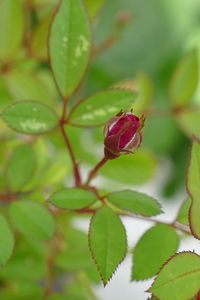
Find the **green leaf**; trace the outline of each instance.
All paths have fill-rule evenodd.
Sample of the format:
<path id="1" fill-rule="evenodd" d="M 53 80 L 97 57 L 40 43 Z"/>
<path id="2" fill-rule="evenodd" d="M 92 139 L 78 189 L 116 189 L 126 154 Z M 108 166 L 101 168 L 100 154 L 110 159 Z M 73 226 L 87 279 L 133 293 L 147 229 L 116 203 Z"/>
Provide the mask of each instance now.
<path id="1" fill-rule="evenodd" d="M 45 98 L 46 103 L 50 104 L 51 102 L 54 106 L 56 102 L 57 106 L 58 104 L 57 110 L 61 108 L 59 107 L 62 106 L 62 102 L 58 101 L 60 102 L 56 101 L 59 100 L 59 93 L 55 84 L 52 74 L 49 69 L 40 69 L 37 74 L 37 77 L 40 82 L 44 87 L 48 93 L 46 98 L 48 98 L 48 102 L 47 102 Z M 41 101 L 42 101 L 41 97 L 40 100 Z"/>
<path id="2" fill-rule="evenodd" d="M 4 79 L 5 85 L 7 89 L 13 98 L 14 100 L 18 101 L 30 99 L 48 104 L 49 103 L 53 102 L 52 92 L 51 92 L 50 88 L 45 85 L 39 77 L 40 73 L 35 71 L 33 72 L 16 69 L 17 70 L 12 70 L 4 75 Z M 51 81 L 51 85 L 53 84 Z"/>
<path id="3" fill-rule="evenodd" d="M 107 199 L 113 204 L 119 208 L 131 212 L 147 216 L 153 216 L 161 213 L 162 211 L 158 202 L 153 198 L 149 196 L 135 191 L 129 190 L 123 190 L 125 191 L 114 192 L 107 195 Z"/>
<path id="4" fill-rule="evenodd" d="M 132 276 L 132 280 L 142 280 L 147 279 L 155 275 L 159 270 L 162 265 L 169 257 L 175 253 L 178 247 L 179 243 L 179 238 L 175 230 L 168 225 L 158 224 L 146 231 L 137 244 L 134 250 L 133 263 Z"/>
<path id="5" fill-rule="evenodd" d="M 119 182 L 126 184 L 142 184 L 151 178 L 154 174 L 156 166 L 156 161 L 154 157 L 150 152 L 141 150 L 132 155 L 123 155 L 115 160 L 110 160 L 102 167 L 101 172 L 107 177 Z"/>
<path id="6" fill-rule="evenodd" d="M 46 240 L 50 239 L 53 235 L 55 230 L 55 226 L 54 219 L 49 211 L 42 205 L 38 203 L 29 201 L 25 201 L 21 201 L 13 202 L 10 207 L 10 215 L 13 222 L 16 227 L 20 232 L 29 237 L 38 238 L 36 239 Z"/>
<path id="7" fill-rule="evenodd" d="M 9 300 L 16 299 L 14 300 L 24 299 L 35 300 L 33 299 L 41 300 L 42 298 L 43 291 L 42 286 L 41 286 L 37 284 L 32 280 L 33 281 L 22 280 L 18 279 L 18 275 L 17 278 L 14 279 L 14 281 L 12 280 L 12 284 L 14 287 L 14 289 L 12 291 L 10 288 L 6 288 L 2 289 L 3 294 L 0 294 L 0 298 L 2 297 L 3 300 Z M 11 281 L 11 280 L 9 281 L 10 283 Z M 30 264 L 29 267 L 30 269 Z"/>
<path id="8" fill-rule="evenodd" d="M 67 231 L 65 229 L 64 236 L 65 236 L 66 248 L 64 248 L 62 252 L 59 253 L 56 259 L 56 265 L 57 265 L 67 270 L 73 271 L 82 270 L 92 266 L 94 266 L 89 250 L 88 244 L 88 240 L 87 235 L 83 232 L 79 230 L 71 228 Z"/>
<path id="9" fill-rule="evenodd" d="M 18 282 L 32 282 L 32 284 L 35 284 L 35 280 L 40 280 L 40 278 L 44 278 L 46 276 L 47 268 L 46 260 L 47 254 L 47 244 L 42 241 L 36 240 L 32 238 L 20 237 L 18 236 L 14 251 L 12 256 L 6 265 L 2 268 L 0 268 L 0 279 L 11 281 L 14 284 Z"/>
<path id="10" fill-rule="evenodd" d="M 87 207 L 91 205 L 96 201 L 98 200 L 96 196 L 91 191 L 79 188 L 67 188 L 54 193 L 50 198 L 49 201 L 53 204 L 59 207 L 68 209 L 73 210 L 81 209 L 85 207 Z"/>
<path id="11" fill-rule="evenodd" d="M 200 239 L 200 217 L 199 219 L 200 211 L 200 160 L 200 144 L 196 142 L 193 142 L 190 161 L 187 178 L 187 187 L 190 195 L 192 199 L 192 204 L 190 208 L 189 215 L 189 221 L 191 230 L 193 235 L 198 239 Z"/>
<path id="12" fill-rule="evenodd" d="M 10 257 L 12 253 L 14 246 L 14 238 L 9 225 L 8 225 L 7 221 L 4 216 L 0 214 L 0 245 L 1 243 L 0 252 L 0 265 L 4 264 Z"/>
<path id="13" fill-rule="evenodd" d="M 58 86 L 63 96 L 67 97 L 70 96 L 77 87 L 86 69 L 89 60 L 91 40 L 91 35 L 88 20 L 83 6 L 81 0 L 63 0 L 53 21 L 51 28 L 49 44 L 50 50 L 50 57 L 52 69 Z"/>
<path id="14" fill-rule="evenodd" d="M 47 145 L 44 138 L 40 137 L 42 138 L 37 138 L 37 139 L 34 143 L 34 150 L 36 157 L 37 165 L 33 176 L 29 182 L 23 187 L 23 192 L 36 190 L 34 191 L 37 192 L 36 187 L 37 185 L 41 186 L 42 182 L 42 178 L 43 180 L 45 176 L 44 171 L 47 165 L 48 167 L 49 165 L 49 169 L 52 165 L 52 160 L 50 163 L 49 158 L 49 151 L 47 147 Z"/>
<path id="15" fill-rule="evenodd" d="M 197 254 L 190 252 L 183 252 L 177 254 L 170 259 L 162 268 L 149 291 L 151 292 L 161 300 L 187 300 L 192 298 L 199 291 L 200 273 L 200 258 Z"/>
<path id="16" fill-rule="evenodd" d="M 116 114 L 121 110 L 125 110 L 129 108 L 132 104 L 136 96 L 134 92 L 130 90 L 116 89 L 110 89 L 94 94 L 88 98 L 81 101 L 73 108 L 69 118 L 70 123 L 82 126 L 99 126 L 103 124 Z"/>
<path id="17" fill-rule="evenodd" d="M 172 78 L 170 86 L 170 95 L 173 101 L 173 105 L 176 106 L 186 106 L 191 102 L 191 98 L 193 95 L 197 87 L 198 81 L 198 63 L 197 52 L 193 50 L 184 57 L 179 64 Z"/>
<path id="18" fill-rule="evenodd" d="M 92 255 L 97 265 L 97 267 L 103 282 L 105 286 L 112 276 L 115 271 L 117 267 L 123 260 L 126 254 L 127 249 L 126 234 L 125 229 L 119 217 L 108 207 L 104 206 L 96 212 L 91 221 L 89 235 L 89 243 Z"/>
<path id="19" fill-rule="evenodd" d="M 39 22 L 37 26 L 34 30 L 31 37 L 31 41 L 30 45 L 32 54 L 33 52 L 34 57 L 36 57 L 40 59 L 47 59 L 48 55 L 47 46 L 48 39 L 48 35 L 50 23 L 52 19 L 52 12 L 51 12 L 40 22 Z"/>
<path id="20" fill-rule="evenodd" d="M 6 265 L 2 268 L 0 268 L 0 277 L 1 279 L 5 279 L 12 282 L 16 281 L 16 279 L 22 281 L 20 282 L 26 281 L 30 281 L 34 282 L 39 279 L 39 280 L 45 277 L 46 275 L 46 264 L 45 259 L 42 259 L 37 256 L 33 256 L 30 252 L 23 251 L 23 249 L 19 249 L 16 253 L 16 248 L 11 258 Z"/>
<path id="21" fill-rule="evenodd" d="M 97 15 L 99 11 L 103 6 L 105 4 L 106 0 L 84 0 L 84 2 L 86 6 L 88 12 L 92 20 L 96 15 Z"/>
<path id="22" fill-rule="evenodd" d="M 176 221 L 184 225 L 189 225 L 189 219 L 188 221 L 189 213 L 189 209 L 191 205 L 192 201 L 191 198 L 188 197 L 183 203 L 180 208 Z"/>
<path id="23" fill-rule="evenodd" d="M 42 104 L 38 102 L 30 101 L 22 101 L 17 103 L 16 103 L 9 107 L 4 110 L 2 114 L 3 119 L 13 130 L 28 134 L 39 134 L 51 131 L 58 125 L 58 117 L 56 113 L 49 107 Z"/>
<path id="24" fill-rule="evenodd" d="M 7 169 L 7 177 L 8 185 L 11 191 L 18 191 L 28 182 L 32 175 L 35 169 L 36 165 L 36 161 L 35 154 L 31 146 L 30 146 L 26 144 L 22 144 L 15 148 L 9 161 Z"/>
<path id="25" fill-rule="evenodd" d="M 0 110 L 4 109 L 4 108 L 12 103 L 12 98 L 9 94 L 6 87 L 5 88 L 4 79 L 2 75 L 0 75 L 0 95 L 1 99 L 0 104 Z"/>
<path id="26" fill-rule="evenodd" d="M 134 114 L 139 115 L 140 115 L 143 113 L 145 113 L 146 109 L 148 112 L 148 109 L 152 102 L 154 93 L 154 89 L 153 84 L 149 78 L 145 73 L 140 73 L 136 79 L 137 80 L 136 83 L 137 87 L 136 88 L 138 92 L 138 95 L 134 102 L 132 106 Z"/>
<path id="27" fill-rule="evenodd" d="M 92 282 L 99 283 L 100 279 L 99 273 L 97 272 L 96 267 L 91 256 L 88 245 L 88 238 L 87 234 L 79 230 L 72 228 L 66 228 L 66 218 L 65 216 L 65 226 L 63 229 L 63 224 L 59 225 L 62 227 L 62 233 L 64 238 L 62 244 L 62 248 L 56 257 L 55 264 L 66 271 L 77 272 L 84 271 L 84 272 Z"/>
<path id="28" fill-rule="evenodd" d="M 71 299 L 71 295 L 74 296 L 74 300 L 76 299 L 76 295 L 78 298 L 79 296 L 81 300 L 84 300 L 83 297 L 87 300 L 97 300 L 100 298 L 97 298 L 92 289 L 91 284 L 87 276 L 84 272 L 80 272 L 77 277 L 77 284 L 70 287 L 67 292 L 66 296 L 68 296 L 67 299 Z M 69 295 L 68 293 L 69 290 Z"/>
<path id="29" fill-rule="evenodd" d="M 49 300 L 66 300 L 66 296 L 64 295 L 65 296 L 58 294 L 51 294 L 49 298 Z M 73 297 L 72 300 L 74 300 Z"/>
<path id="30" fill-rule="evenodd" d="M 52 163 L 45 171 L 45 173 L 41 174 L 41 178 L 39 181 L 41 185 L 54 185 L 63 181 L 63 179 L 70 170 L 71 172 L 71 169 L 70 168 L 66 168 L 65 161 L 63 158 L 63 156 L 60 156 L 57 161 Z M 69 164 L 69 161 L 68 162 Z"/>
<path id="31" fill-rule="evenodd" d="M 186 135 L 187 135 L 191 138 L 194 136 L 198 139 L 200 140 L 200 107 L 197 107 L 195 110 L 194 108 L 190 109 L 184 110 L 177 114 L 176 115 L 176 119 L 180 127 Z"/>
<path id="32" fill-rule="evenodd" d="M 1 0 L 0 3 L 0 54 L 1 60 L 5 60 L 16 54 L 16 52 L 20 47 L 21 41 L 22 43 L 24 25 L 23 8 L 21 1 L 17 0 Z"/>

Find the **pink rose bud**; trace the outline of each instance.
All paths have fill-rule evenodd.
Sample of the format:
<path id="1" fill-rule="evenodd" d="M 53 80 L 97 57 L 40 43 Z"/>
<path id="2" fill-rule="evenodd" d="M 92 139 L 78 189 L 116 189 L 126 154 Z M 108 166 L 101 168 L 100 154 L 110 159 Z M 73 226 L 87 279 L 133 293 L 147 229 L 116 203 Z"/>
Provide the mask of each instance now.
<path id="1" fill-rule="evenodd" d="M 104 150 L 106 158 L 111 159 L 116 158 L 122 154 L 127 154 L 134 153 L 136 149 L 141 145 L 142 139 L 141 129 L 143 128 L 144 124 L 144 117 L 139 118 L 131 113 L 125 113 L 121 112 L 109 120 L 105 127 L 105 135 L 104 144 L 105 146 Z"/>

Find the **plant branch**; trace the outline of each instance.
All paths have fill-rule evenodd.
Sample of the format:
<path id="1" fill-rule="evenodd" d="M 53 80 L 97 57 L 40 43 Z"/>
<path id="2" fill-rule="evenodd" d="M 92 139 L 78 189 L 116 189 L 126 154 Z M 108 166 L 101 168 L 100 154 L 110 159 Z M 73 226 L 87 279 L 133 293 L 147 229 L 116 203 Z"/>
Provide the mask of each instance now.
<path id="1" fill-rule="evenodd" d="M 117 39 L 116 35 L 112 33 L 111 35 L 107 37 L 105 41 L 100 45 L 93 49 L 92 54 L 92 58 L 96 57 L 96 56 L 100 55 L 110 48 L 116 43 Z"/>
<path id="2" fill-rule="evenodd" d="M 157 220 L 154 218 L 147 216 L 140 215 L 124 210 L 121 209 L 117 207 L 111 203 L 107 201 L 106 200 L 107 205 L 119 215 L 123 216 L 127 216 L 135 218 L 141 220 L 146 221 L 157 224 L 164 224 L 170 226 L 187 234 L 190 234 L 191 236 L 191 232 L 187 225 L 186 226 L 182 225 L 182 224 L 175 221 L 169 222 L 171 223 Z"/>
<path id="3" fill-rule="evenodd" d="M 77 186 L 81 185 L 81 178 L 78 165 L 76 161 L 75 156 L 73 151 L 72 146 L 67 135 L 65 131 L 64 124 L 65 126 L 66 113 L 68 98 L 65 98 L 64 101 L 62 116 L 60 122 L 60 126 L 61 132 L 63 137 L 68 151 L 72 162 L 74 175 L 75 185 Z"/>
<path id="4" fill-rule="evenodd" d="M 0 194 L 0 201 L 5 202 L 11 202 L 17 199 L 17 195 L 15 194 Z"/>
<path id="5" fill-rule="evenodd" d="M 188 235 L 192 235 L 190 230 L 189 227 L 182 224 L 178 222 L 168 222 L 156 220 L 155 218 L 149 217 L 147 215 L 147 217 L 139 215 L 126 211 L 121 210 L 109 203 L 109 205 L 118 215 L 122 216 L 126 216 L 141 220 L 157 224 L 162 224 L 167 225 L 174 228 Z M 92 209 L 84 208 L 85 209 L 77 210 L 76 211 L 77 213 L 86 214 L 95 213 L 96 211 L 96 209 Z M 108 202 L 107 203 L 108 205 Z"/>
<path id="6" fill-rule="evenodd" d="M 119 214 L 123 216 L 128 216 L 136 218 L 142 220 L 150 222 L 157 224 L 162 224 L 170 226 L 180 231 L 185 233 L 186 234 L 192 235 L 191 234 L 191 233 L 190 229 L 186 226 L 182 225 L 181 223 L 175 222 L 170 223 L 162 221 L 159 221 L 153 218 L 142 216 L 137 215 L 132 213 L 122 211 L 124 212 Z"/>
<path id="7" fill-rule="evenodd" d="M 189 105 L 187 106 L 180 106 L 163 109 L 155 108 L 150 108 L 144 111 L 143 113 L 149 117 L 167 117 L 172 115 L 176 116 L 182 113 L 182 112 L 189 111 L 200 111 L 200 107 L 199 106 Z"/>
<path id="8" fill-rule="evenodd" d="M 96 209 L 84 208 L 82 209 L 81 209 L 74 211 L 80 214 L 88 214 L 92 213 L 92 214 L 96 212 Z"/>
<path id="9" fill-rule="evenodd" d="M 76 187 L 77 186 L 81 184 L 81 179 L 79 171 L 78 164 L 76 162 L 73 150 L 70 142 L 64 128 L 64 125 L 61 121 L 60 125 L 61 131 L 62 134 L 67 148 L 72 162 L 74 175 L 75 183 Z"/>
<path id="10" fill-rule="evenodd" d="M 44 296 L 45 298 L 49 296 L 50 294 L 51 296 L 52 290 L 52 286 L 53 276 L 52 272 L 53 266 L 54 263 L 52 258 L 49 257 L 47 260 L 47 280 L 44 292 Z"/>
<path id="11" fill-rule="evenodd" d="M 99 45 L 95 47 L 94 48 L 92 52 L 92 58 L 102 54 L 103 53 L 108 50 L 120 40 L 120 36 L 121 32 L 132 20 L 132 16 L 129 11 L 121 11 L 116 17 L 115 25 L 113 31 L 107 37 L 102 44 Z"/>
<path id="12" fill-rule="evenodd" d="M 46 280 L 44 288 L 44 293 L 43 295 L 44 299 L 49 299 L 49 297 L 53 292 L 54 271 L 55 258 L 59 252 L 59 248 L 60 246 L 59 242 L 61 241 L 62 243 L 62 239 L 58 231 L 54 234 L 53 238 L 49 241 L 48 248 L 46 263 L 47 269 L 47 273 Z"/>
<path id="13" fill-rule="evenodd" d="M 100 161 L 89 173 L 88 178 L 86 182 L 86 185 L 90 185 L 89 184 L 93 178 L 97 175 L 97 173 L 102 166 L 109 160 L 104 156 Z"/>

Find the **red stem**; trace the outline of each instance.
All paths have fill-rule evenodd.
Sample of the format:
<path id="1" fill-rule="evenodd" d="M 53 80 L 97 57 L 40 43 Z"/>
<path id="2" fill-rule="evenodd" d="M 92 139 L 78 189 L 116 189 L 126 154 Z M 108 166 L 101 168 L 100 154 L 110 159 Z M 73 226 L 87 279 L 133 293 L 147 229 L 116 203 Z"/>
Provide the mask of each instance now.
<path id="1" fill-rule="evenodd" d="M 61 132 L 65 141 L 69 154 L 70 155 L 73 167 L 73 168 L 75 183 L 76 186 L 81 185 L 81 179 L 79 171 L 78 164 L 76 162 L 73 150 L 70 142 L 64 128 L 64 124 L 61 122 L 60 124 Z"/>
<path id="2" fill-rule="evenodd" d="M 169 222 L 160 221 L 156 220 L 156 219 L 143 216 L 142 216 L 132 213 L 127 212 L 123 213 L 124 212 L 118 214 L 122 216 L 127 216 L 132 217 L 137 219 L 146 221 L 155 223 L 156 224 L 164 224 L 172 227 L 185 233 L 186 234 L 192 235 L 191 234 L 191 232 L 188 226 L 185 226 L 180 223 L 176 222 L 168 223 Z"/>
<path id="3" fill-rule="evenodd" d="M 127 212 L 123 213 L 124 212 L 119 212 L 117 213 L 121 216 L 125 216 L 132 217 L 136 219 L 145 221 L 157 224 L 162 224 L 170 226 L 186 234 L 191 235 L 191 232 L 188 226 L 185 226 L 180 223 L 176 222 L 168 223 L 169 222 L 159 221 L 158 220 L 148 217 L 142 216 L 132 213 Z M 94 214 L 97 210 L 98 209 L 86 208 L 82 208 L 84 209 L 76 210 L 77 213 L 82 214 Z"/>
<path id="4" fill-rule="evenodd" d="M 0 201 L 5 202 L 11 202 L 17 199 L 17 195 L 15 194 L 1 194 L 0 197 Z"/>
<path id="5" fill-rule="evenodd" d="M 44 296 L 45 298 L 51 295 L 52 291 L 52 285 L 53 277 L 52 273 L 53 263 L 54 263 L 52 258 L 48 258 L 47 261 L 47 281 L 46 286 L 44 292 Z"/>
<path id="6" fill-rule="evenodd" d="M 86 182 L 86 185 L 88 185 L 91 181 L 97 174 L 97 173 L 102 166 L 109 160 L 104 156 L 101 160 L 90 172 L 88 176 L 88 178 Z"/>
<path id="7" fill-rule="evenodd" d="M 111 35 L 107 37 L 105 41 L 99 46 L 93 49 L 92 55 L 92 59 L 93 58 L 101 54 L 107 50 L 112 46 L 114 45 L 117 40 L 117 35 L 112 33 Z"/>
<path id="8" fill-rule="evenodd" d="M 61 132 L 65 142 L 67 148 L 72 162 L 74 175 L 75 185 L 77 186 L 81 185 L 81 178 L 79 170 L 78 165 L 76 162 L 75 156 L 70 142 L 68 137 L 65 131 L 64 127 L 66 116 L 66 110 L 67 106 L 68 98 L 65 98 L 64 100 L 63 111 L 62 116 L 60 122 L 60 126 Z"/>
<path id="9" fill-rule="evenodd" d="M 76 212 L 80 214 L 85 214 L 94 213 L 97 211 L 95 209 L 83 208 L 84 209 L 76 210 Z"/>

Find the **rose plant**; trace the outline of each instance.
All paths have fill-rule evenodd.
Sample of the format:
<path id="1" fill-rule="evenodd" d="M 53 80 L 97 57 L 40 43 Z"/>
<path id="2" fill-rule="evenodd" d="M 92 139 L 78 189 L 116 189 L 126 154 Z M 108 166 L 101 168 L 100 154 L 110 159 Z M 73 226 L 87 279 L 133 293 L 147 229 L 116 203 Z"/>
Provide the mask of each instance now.
<path id="1" fill-rule="evenodd" d="M 149 299 L 172 300 L 182 300 L 199 299 L 200 257 L 193 251 L 179 251 L 180 238 L 190 236 L 200 240 L 200 144 L 200 117 L 199 102 L 194 98 L 198 83 L 198 56 L 195 50 L 188 51 L 177 65 L 169 81 L 171 104 L 166 108 L 158 108 L 152 103 L 153 93 L 153 85 L 147 73 L 141 73 L 133 80 L 114 80 L 107 85 L 107 89 L 93 93 L 92 83 L 94 79 L 95 61 L 97 57 L 117 44 L 123 32 L 132 20 L 128 12 L 122 13 L 117 17 L 111 33 L 100 43 L 92 42 L 92 32 L 95 26 L 95 18 L 106 1 L 72 0 L 52 1 L 26 0 L 0 0 L 0 58 L 1 136 L 0 199 L 1 208 L 0 221 L 0 297 L 4 300 L 14 299 L 83 300 L 97 300 L 91 285 L 102 283 L 106 286 L 119 265 L 127 255 L 133 255 L 133 260 L 131 280 L 136 281 L 155 277 L 152 285 L 147 291 Z M 175 128 L 177 148 L 169 147 L 170 154 L 183 171 L 183 162 L 188 161 L 187 173 L 182 172 L 185 182 L 185 198 L 174 220 L 168 223 L 156 217 L 164 212 L 161 207 L 162 203 L 150 195 L 141 192 L 142 185 L 157 176 L 156 172 L 161 151 L 158 145 L 167 139 L 168 125 L 164 128 L 157 122 L 153 129 L 152 119 L 159 117 L 162 121 L 168 118 Z M 146 230 L 134 246 L 129 243 L 122 218 L 133 218 L 150 222 L 153 226 Z M 176 178 L 171 176 L 171 181 L 166 184 L 163 193 L 172 194 L 171 190 L 180 188 L 177 179 L 182 176 L 175 171 Z M 78 217 L 90 222 L 88 234 L 74 226 L 74 220 Z M 148 138 L 156 142 L 151 148 L 148 144 Z M 185 149 L 190 142 L 191 146 L 190 156 Z M 101 179 L 95 181 L 98 174 Z M 126 189 L 121 185 L 126 183 Z"/>

